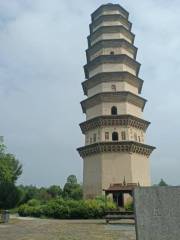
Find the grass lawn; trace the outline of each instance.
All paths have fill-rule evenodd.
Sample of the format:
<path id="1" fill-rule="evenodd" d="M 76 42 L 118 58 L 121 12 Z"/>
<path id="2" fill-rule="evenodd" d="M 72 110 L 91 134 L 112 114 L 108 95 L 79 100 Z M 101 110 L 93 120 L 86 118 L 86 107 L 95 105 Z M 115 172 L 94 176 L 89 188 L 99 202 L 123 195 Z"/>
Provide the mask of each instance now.
<path id="1" fill-rule="evenodd" d="M 9 224 L 0 224 L 0 240 L 61 240 L 135 240 L 135 230 L 134 225 L 122 224 L 117 223 L 113 224 L 105 224 L 105 220 L 60 220 L 38 219 L 32 219 L 28 218 L 24 219 L 22 218 L 18 219 L 15 218 L 11 219 Z"/>

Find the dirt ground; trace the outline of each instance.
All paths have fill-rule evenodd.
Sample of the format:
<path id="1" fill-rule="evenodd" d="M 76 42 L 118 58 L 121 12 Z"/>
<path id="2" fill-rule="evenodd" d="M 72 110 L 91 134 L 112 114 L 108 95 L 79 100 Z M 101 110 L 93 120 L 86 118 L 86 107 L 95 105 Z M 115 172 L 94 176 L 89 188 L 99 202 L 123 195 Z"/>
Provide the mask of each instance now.
<path id="1" fill-rule="evenodd" d="M 11 219 L 9 224 L 0 224 L 0 240 L 135 240 L 135 229 L 133 224 L 125 223 L 114 223 L 106 224 L 104 220 L 56 220 L 21 218 L 18 219 L 15 218 Z"/>

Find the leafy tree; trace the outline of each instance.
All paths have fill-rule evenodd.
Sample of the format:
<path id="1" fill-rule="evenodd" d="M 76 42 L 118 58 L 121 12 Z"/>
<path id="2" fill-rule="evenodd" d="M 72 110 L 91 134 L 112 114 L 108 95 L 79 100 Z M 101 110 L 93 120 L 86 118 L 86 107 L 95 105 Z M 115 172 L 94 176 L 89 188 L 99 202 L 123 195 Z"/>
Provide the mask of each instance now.
<path id="1" fill-rule="evenodd" d="M 13 154 L 6 153 L 5 150 L 5 145 L 1 143 L 0 146 L 0 183 L 12 183 L 14 184 L 18 178 L 22 173 L 22 166 L 18 160 L 17 160 Z"/>
<path id="2" fill-rule="evenodd" d="M 0 186 L 0 209 L 4 209 L 13 208 L 20 202 L 21 194 L 21 193 L 17 187 L 12 183 L 1 183 Z"/>
<path id="3" fill-rule="evenodd" d="M 21 194 L 21 204 L 24 203 L 25 203 L 32 199 L 36 199 L 38 198 L 39 190 L 36 186 L 31 186 L 33 185 L 27 186 L 20 185 L 18 188 L 20 190 Z"/>
<path id="4" fill-rule="evenodd" d="M 162 179 L 161 179 L 158 185 L 159 186 L 168 186 L 168 184 Z"/>
<path id="5" fill-rule="evenodd" d="M 77 177 L 74 175 L 69 175 L 67 178 L 67 183 L 72 184 L 77 184 Z"/>
<path id="6" fill-rule="evenodd" d="M 17 160 L 13 154 L 7 153 L 5 152 L 6 148 L 3 142 L 1 140 L 0 145 L 0 208 L 11 208 L 16 206 L 20 199 L 20 193 L 19 189 L 15 186 L 15 183 L 18 178 L 22 173 L 22 166 L 18 160 Z"/>
<path id="7" fill-rule="evenodd" d="M 77 179 L 75 175 L 70 175 L 67 179 L 67 181 L 65 185 L 64 184 L 63 193 L 63 197 L 66 199 L 71 199 L 78 200 L 82 199 L 83 194 L 82 190 L 82 186 L 81 185 L 77 183 Z"/>
<path id="8" fill-rule="evenodd" d="M 54 185 L 50 186 L 47 190 L 47 191 L 51 196 L 52 198 L 56 198 L 62 196 L 62 189 L 59 187 L 61 186 Z"/>

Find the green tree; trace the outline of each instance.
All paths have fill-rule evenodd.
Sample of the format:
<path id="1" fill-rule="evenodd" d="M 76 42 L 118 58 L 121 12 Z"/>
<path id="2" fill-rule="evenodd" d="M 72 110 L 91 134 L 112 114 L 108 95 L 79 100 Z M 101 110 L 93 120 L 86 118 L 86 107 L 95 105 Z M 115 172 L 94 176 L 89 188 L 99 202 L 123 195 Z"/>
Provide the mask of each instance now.
<path id="1" fill-rule="evenodd" d="M 72 184 L 77 184 L 77 177 L 74 175 L 69 175 L 67 178 L 67 183 Z"/>
<path id="2" fill-rule="evenodd" d="M 18 160 L 17 160 L 13 154 L 7 153 L 5 152 L 6 148 L 3 142 L 1 140 L 0 145 L 0 208 L 11 208 L 15 206 L 19 202 L 20 198 L 20 192 L 16 186 L 15 185 L 16 181 L 18 178 L 22 173 L 22 166 Z"/>
<path id="3" fill-rule="evenodd" d="M 159 186 L 168 186 L 168 184 L 162 179 L 161 179 L 158 185 Z"/>
<path id="4" fill-rule="evenodd" d="M 62 196 L 62 189 L 59 187 L 61 186 L 54 185 L 50 186 L 47 190 L 47 191 L 51 196 L 52 198 L 56 198 Z"/>
<path id="5" fill-rule="evenodd" d="M 83 194 L 82 190 L 82 186 L 81 185 L 77 183 L 77 179 L 75 175 L 70 175 L 67 179 L 67 181 L 65 185 L 64 184 L 63 193 L 63 197 L 66 199 L 71 199 L 78 200 L 82 199 Z"/>
<path id="6" fill-rule="evenodd" d="M 22 173 L 22 166 L 18 160 L 17 160 L 13 154 L 7 153 L 5 152 L 5 148 L 4 144 L 1 143 L 0 146 L 0 183 L 12 183 L 14 184 L 18 178 Z"/>
<path id="7" fill-rule="evenodd" d="M 0 209 L 7 209 L 15 207 L 20 201 L 21 197 L 21 193 L 17 187 L 12 183 L 1 183 L 0 186 Z"/>

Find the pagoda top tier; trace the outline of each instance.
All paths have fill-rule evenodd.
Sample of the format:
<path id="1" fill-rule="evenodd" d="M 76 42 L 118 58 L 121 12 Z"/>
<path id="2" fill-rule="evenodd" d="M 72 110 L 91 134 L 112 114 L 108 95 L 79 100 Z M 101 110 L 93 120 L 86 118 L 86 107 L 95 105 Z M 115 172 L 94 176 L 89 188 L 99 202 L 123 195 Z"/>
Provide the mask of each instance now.
<path id="1" fill-rule="evenodd" d="M 111 15 L 118 14 L 119 14 L 123 16 L 123 17 L 128 19 L 129 15 L 129 14 L 123 7 L 118 4 L 115 4 L 109 3 L 107 4 L 101 5 L 98 9 L 91 14 L 91 18 L 93 22 L 94 20 L 98 19 L 100 16 L 104 15 L 108 15 L 113 14 Z"/>

